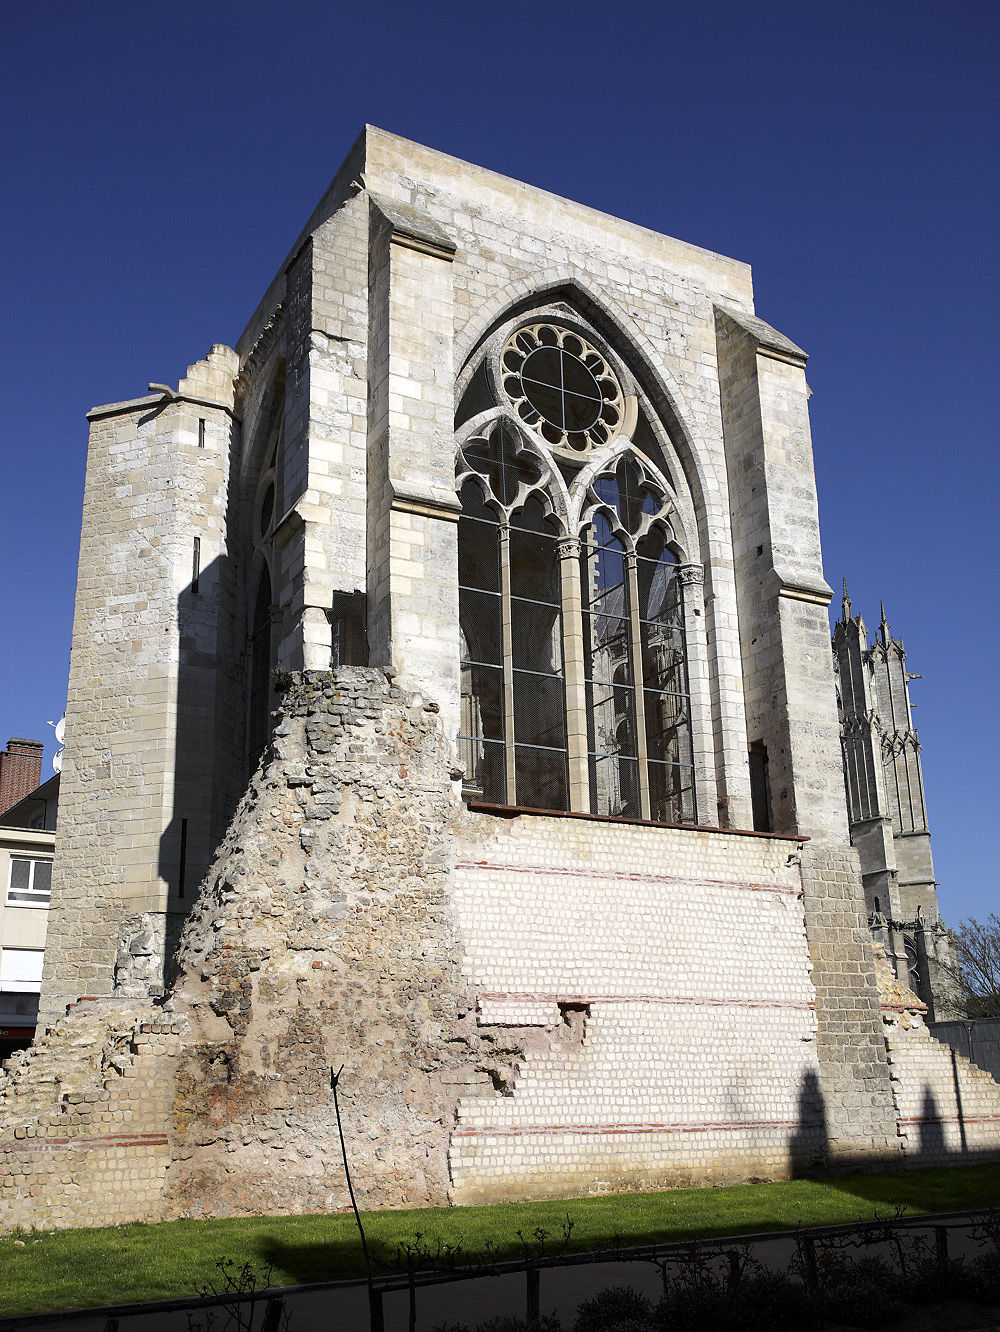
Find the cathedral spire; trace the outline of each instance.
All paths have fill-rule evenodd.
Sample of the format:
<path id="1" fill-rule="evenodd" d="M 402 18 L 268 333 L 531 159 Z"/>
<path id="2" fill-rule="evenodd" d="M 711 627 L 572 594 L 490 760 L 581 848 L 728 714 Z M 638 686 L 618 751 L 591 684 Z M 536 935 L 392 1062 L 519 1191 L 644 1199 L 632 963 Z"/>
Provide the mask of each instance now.
<path id="1" fill-rule="evenodd" d="M 881 620 L 880 625 L 880 632 L 883 646 L 888 646 L 891 641 L 890 628 L 889 624 L 887 620 L 884 605 L 884 601 L 880 601 Z"/>
<path id="2" fill-rule="evenodd" d="M 849 620 L 851 616 L 852 604 L 847 591 L 846 576 L 843 580 L 842 613 L 842 622 L 846 624 Z"/>

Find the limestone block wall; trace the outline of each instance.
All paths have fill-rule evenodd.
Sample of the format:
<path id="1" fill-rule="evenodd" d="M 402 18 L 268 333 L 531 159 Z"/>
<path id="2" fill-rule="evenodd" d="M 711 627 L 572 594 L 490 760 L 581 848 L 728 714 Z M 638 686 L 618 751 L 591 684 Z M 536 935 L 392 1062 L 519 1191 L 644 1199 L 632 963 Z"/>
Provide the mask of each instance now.
<path id="1" fill-rule="evenodd" d="M 661 420 L 668 422 L 699 507 L 701 557 L 706 565 L 706 618 L 716 773 L 723 822 L 733 827 L 750 827 L 745 725 L 740 679 L 737 615 L 728 514 L 728 498 L 714 344 L 712 301 L 722 299 L 752 309 L 751 273 L 744 265 L 619 220 L 369 127 L 365 131 L 365 184 L 375 197 L 414 209 L 444 231 L 457 247 L 451 270 L 454 369 L 457 374 L 474 348 L 517 303 L 557 295 L 577 304 L 625 356 L 632 347 L 645 358 L 645 365 L 632 364 Z"/>
<path id="2" fill-rule="evenodd" d="M 823 1153 L 815 1020 L 796 841 L 552 817 L 523 816 L 508 822 L 479 817 L 478 839 L 466 845 L 455 872 L 455 903 L 480 1021 L 515 1026 L 534 1024 L 558 1036 L 551 1046 L 526 1053 L 505 1096 L 462 1099 L 450 1157 L 456 1202 L 787 1175 Z"/>
<path id="3" fill-rule="evenodd" d="M 1000 1159 L 1000 1087 L 987 1061 L 976 1063 L 935 1034 L 944 1024 L 927 1024 L 927 1007 L 895 974 L 882 944 L 874 944 L 874 956 L 900 1146 L 906 1163 L 916 1167 Z"/>
<path id="4" fill-rule="evenodd" d="M 10 1059 L 0 1089 L 0 1229 L 90 1226 L 161 1220 L 170 1146 L 173 1069 L 181 1026 L 147 1002 L 120 1004 L 83 1004 L 53 1027 L 42 1042 Z"/>
<path id="5" fill-rule="evenodd" d="M 236 355 L 217 346 L 206 360 L 193 366 L 174 394 L 94 409 L 91 424 L 67 705 L 67 726 L 51 909 L 39 1016 L 41 1025 L 61 1015 L 78 996 L 111 993 L 119 944 L 130 928 L 152 929 L 160 941 L 145 987 L 163 988 L 163 940 L 184 913 L 225 825 L 234 792 L 233 744 L 241 738 L 216 664 L 233 660 L 225 521 L 233 429 L 232 408 Z"/>
<path id="6" fill-rule="evenodd" d="M 297 450 L 289 491 L 296 508 L 282 534 L 289 599 L 281 661 L 292 669 L 328 667 L 330 638 L 326 617 L 332 592 L 368 590 L 369 637 L 377 662 L 393 661 L 412 688 L 449 681 L 448 696 L 439 699 L 446 718 L 457 709 L 454 549 L 451 422 L 457 374 L 477 345 L 516 303 L 563 295 L 596 321 L 615 345 L 644 356 L 643 382 L 654 411 L 668 423 L 701 508 L 699 539 L 706 567 L 705 619 L 715 764 L 725 824 L 748 827 L 750 814 L 735 594 L 712 313 L 716 299 L 752 309 L 749 267 L 552 196 L 367 126 L 236 346 L 246 358 L 277 309 L 283 309 L 290 370 L 286 441 Z"/>

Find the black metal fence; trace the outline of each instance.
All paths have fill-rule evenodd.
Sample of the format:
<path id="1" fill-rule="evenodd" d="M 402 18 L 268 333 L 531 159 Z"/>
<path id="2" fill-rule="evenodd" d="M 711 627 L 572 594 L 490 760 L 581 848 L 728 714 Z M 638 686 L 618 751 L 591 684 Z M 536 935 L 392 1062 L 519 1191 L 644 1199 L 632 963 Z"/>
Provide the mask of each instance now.
<path id="1" fill-rule="evenodd" d="M 406 1292 L 408 1332 L 417 1332 L 421 1291 L 448 1283 L 479 1281 L 520 1274 L 524 1280 L 523 1313 L 528 1322 L 541 1316 L 544 1272 L 592 1264 L 654 1265 L 666 1290 L 673 1280 L 706 1274 L 736 1290 L 755 1254 L 763 1245 L 787 1247 L 787 1269 L 812 1293 L 822 1285 L 824 1271 L 833 1258 L 851 1251 L 886 1252 L 904 1279 L 935 1269 L 945 1272 L 961 1250 L 990 1254 L 1000 1261 L 1000 1209 L 927 1217 L 897 1216 L 844 1225 L 630 1246 L 615 1240 L 604 1249 L 573 1252 L 571 1222 L 557 1238 L 541 1230 L 521 1238 L 522 1255 L 509 1259 L 491 1251 L 468 1255 L 459 1245 L 430 1246 L 418 1235 L 409 1243 L 399 1245 L 394 1256 L 374 1255 L 371 1277 L 282 1287 L 259 1284 L 259 1277 L 249 1265 L 222 1264 L 222 1289 L 211 1288 L 187 1298 L 0 1319 L 0 1332 L 104 1318 L 104 1332 L 118 1332 L 120 1320 L 156 1314 L 178 1313 L 178 1329 L 194 1326 L 198 1312 L 226 1315 L 218 1332 L 284 1332 L 290 1322 L 290 1297 L 308 1292 L 330 1292 L 328 1327 L 348 1329 L 338 1318 L 337 1307 L 346 1292 L 367 1289 L 369 1332 L 385 1332 L 385 1296 Z"/>

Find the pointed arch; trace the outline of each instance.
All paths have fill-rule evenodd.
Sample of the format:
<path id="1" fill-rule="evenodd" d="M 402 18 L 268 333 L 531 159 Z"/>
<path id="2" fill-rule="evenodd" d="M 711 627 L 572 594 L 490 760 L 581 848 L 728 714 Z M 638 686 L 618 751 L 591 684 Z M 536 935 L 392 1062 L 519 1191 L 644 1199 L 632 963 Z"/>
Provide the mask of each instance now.
<path id="1" fill-rule="evenodd" d="M 593 456 L 573 481 L 569 489 L 569 529 L 577 532 L 583 521 L 588 492 L 597 477 L 611 470 L 622 457 L 632 454 L 639 459 L 668 502 L 669 510 L 662 515 L 669 523 L 678 558 L 686 562 L 690 557 L 691 545 L 686 536 L 685 526 L 674 488 L 655 463 L 636 447 L 628 437 L 621 437 Z"/>
<path id="2" fill-rule="evenodd" d="M 573 265 L 553 266 L 506 285 L 495 297 L 476 308 L 475 314 L 455 338 L 456 362 L 463 366 L 456 380 L 457 401 L 475 370 L 476 354 L 502 325 L 534 308 L 564 300 L 586 317 L 625 366 L 650 403 L 655 415 L 664 423 L 692 493 L 701 548 L 707 552 L 715 505 L 712 497 L 719 493 L 720 479 L 697 447 L 691 422 L 695 419 L 682 389 L 642 329 L 606 292 L 596 290 L 584 273 Z"/>
<path id="3" fill-rule="evenodd" d="M 469 385 L 491 357 L 488 384 L 493 406 L 476 411 L 458 426 L 456 470 L 462 513 L 459 523 L 459 601 L 462 647 L 462 751 L 466 766 L 466 795 L 472 800 L 691 824 L 697 820 L 697 805 L 687 644 L 695 609 L 687 604 L 679 571 L 690 548 L 674 483 L 626 432 L 602 446 L 585 436 L 593 453 L 575 452 L 564 429 L 569 395 L 593 402 L 577 370 L 566 371 L 567 360 L 592 356 L 594 389 L 615 376 L 616 405 L 635 380 L 602 331 L 595 335 L 581 314 L 537 306 L 537 301 L 494 329 L 470 363 Z M 525 355 L 548 357 L 519 400 L 511 396 L 509 349 L 527 328 L 537 345 Z M 531 423 L 540 416 L 564 431 L 558 442 L 540 439 Z M 517 418 L 525 401 L 531 402 L 526 424 Z M 581 345 L 567 349 L 576 328 Z"/>
<path id="4" fill-rule="evenodd" d="M 456 436 L 457 453 L 461 464 L 464 449 L 472 441 L 485 436 L 496 426 L 503 424 L 504 428 L 516 435 L 519 448 L 537 460 L 542 474 L 536 487 L 544 496 L 548 506 L 563 532 L 570 532 L 570 498 L 567 483 L 557 468 L 553 466 L 550 458 L 530 433 L 500 407 L 493 407 L 485 411 L 478 413 L 460 428 Z M 467 474 L 460 470 L 458 474 L 459 484 Z"/>

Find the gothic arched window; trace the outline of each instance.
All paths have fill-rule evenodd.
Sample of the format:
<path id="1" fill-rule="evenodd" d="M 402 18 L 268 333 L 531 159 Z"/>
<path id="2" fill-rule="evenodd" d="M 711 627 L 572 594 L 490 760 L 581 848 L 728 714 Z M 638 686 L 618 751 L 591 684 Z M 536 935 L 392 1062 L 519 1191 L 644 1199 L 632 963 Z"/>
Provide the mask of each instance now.
<path id="1" fill-rule="evenodd" d="M 531 438 L 522 404 L 516 421 L 501 408 L 474 417 L 458 457 L 460 618 L 462 635 L 462 746 L 468 798 L 492 804 L 586 812 L 672 823 L 696 822 L 694 767 L 685 638 L 684 585 L 667 515 L 670 506 L 662 480 L 639 452 L 619 442 L 605 467 L 579 471 L 583 457 L 561 465 L 555 441 Z M 564 338 L 546 370 L 569 382 L 564 360 L 578 354 L 608 403 L 604 423 L 621 416 L 621 390 L 608 385 L 608 366 L 583 338 Z M 525 397 L 537 415 L 567 418 L 573 404 L 549 403 L 530 381 Z M 592 441 L 562 437 L 562 448 L 586 453 L 595 446 L 611 451 L 601 424 Z M 535 372 L 527 343 L 517 364 Z M 508 362 L 512 339 L 504 347 L 504 374 L 515 373 Z"/>
<path id="2" fill-rule="evenodd" d="M 596 477 L 589 490 L 581 535 L 580 573 L 591 812 L 674 822 L 694 820 L 693 769 L 682 596 L 676 556 L 669 550 L 663 516 L 666 500 L 635 454 L 625 453 L 610 469 Z"/>
<path id="3" fill-rule="evenodd" d="M 566 742 L 557 528 L 546 512 L 540 460 L 519 447 L 516 431 L 502 421 L 468 442 L 459 460 L 459 478 L 462 513 L 459 526 L 460 610 L 462 637 L 462 742 L 469 789 L 485 802 L 536 808 L 566 808 Z"/>

